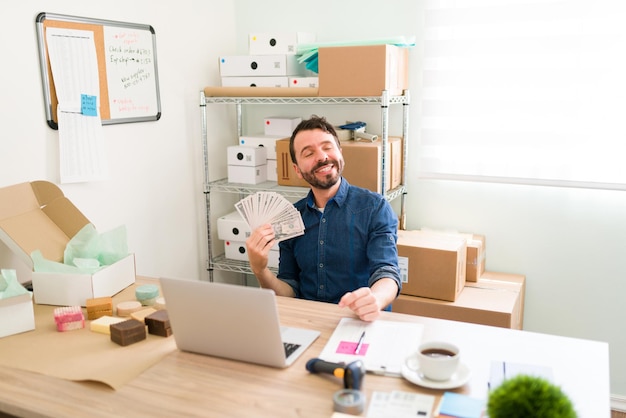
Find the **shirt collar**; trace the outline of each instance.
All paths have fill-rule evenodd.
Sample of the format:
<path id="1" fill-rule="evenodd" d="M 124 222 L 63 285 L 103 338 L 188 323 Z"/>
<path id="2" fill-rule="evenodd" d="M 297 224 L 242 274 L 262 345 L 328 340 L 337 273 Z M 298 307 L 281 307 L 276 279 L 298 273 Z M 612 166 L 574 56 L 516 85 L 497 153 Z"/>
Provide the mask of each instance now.
<path id="1" fill-rule="evenodd" d="M 348 194 L 348 190 L 350 185 L 346 179 L 342 177 L 341 180 L 340 186 L 338 190 L 334 197 L 329 200 L 329 203 L 333 201 L 340 207 L 342 206 L 346 199 Z M 310 190 L 307 196 L 307 206 L 313 209 L 316 209 L 313 192 Z"/>

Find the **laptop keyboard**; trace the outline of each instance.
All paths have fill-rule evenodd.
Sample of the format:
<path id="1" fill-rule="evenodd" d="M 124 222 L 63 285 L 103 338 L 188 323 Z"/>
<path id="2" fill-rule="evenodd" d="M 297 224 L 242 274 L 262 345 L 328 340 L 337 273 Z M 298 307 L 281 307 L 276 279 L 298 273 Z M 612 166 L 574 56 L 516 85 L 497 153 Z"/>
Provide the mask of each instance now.
<path id="1" fill-rule="evenodd" d="M 285 351 L 285 357 L 287 358 L 300 347 L 300 344 L 298 344 L 283 342 Z"/>

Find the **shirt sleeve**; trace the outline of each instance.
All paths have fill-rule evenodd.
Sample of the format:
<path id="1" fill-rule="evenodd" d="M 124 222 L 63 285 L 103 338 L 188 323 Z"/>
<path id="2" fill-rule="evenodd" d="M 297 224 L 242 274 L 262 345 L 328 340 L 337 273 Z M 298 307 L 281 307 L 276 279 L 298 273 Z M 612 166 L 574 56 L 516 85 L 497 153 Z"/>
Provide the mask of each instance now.
<path id="1" fill-rule="evenodd" d="M 300 270 L 295 259 L 292 240 L 279 242 L 280 255 L 279 262 L 279 271 L 278 278 L 292 287 L 296 298 L 301 298 L 301 294 L 299 282 Z"/>
<path id="2" fill-rule="evenodd" d="M 398 262 L 397 243 L 397 236 L 398 220 L 389 203 L 385 200 L 381 198 L 381 203 L 372 214 L 370 234 L 368 245 L 368 257 L 370 265 L 370 276 L 367 284 L 371 287 L 374 283 L 382 278 L 390 278 L 394 280 L 398 287 L 398 295 L 402 287 L 400 271 Z"/>

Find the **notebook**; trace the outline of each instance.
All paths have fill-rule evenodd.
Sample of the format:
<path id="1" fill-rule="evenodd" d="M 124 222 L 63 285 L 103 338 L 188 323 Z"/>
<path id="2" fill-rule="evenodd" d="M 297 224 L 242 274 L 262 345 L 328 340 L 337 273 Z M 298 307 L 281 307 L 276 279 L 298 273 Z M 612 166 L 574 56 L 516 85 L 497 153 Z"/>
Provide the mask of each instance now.
<path id="1" fill-rule="evenodd" d="M 276 367 L 288 367 L 321 335 L 319 331 L 300 328 L 281 327 L 274 292 L 268 289 L 202 281 L 167 278 L 161 278 L 160 281 L 175 341 L 179 350 Z"/>

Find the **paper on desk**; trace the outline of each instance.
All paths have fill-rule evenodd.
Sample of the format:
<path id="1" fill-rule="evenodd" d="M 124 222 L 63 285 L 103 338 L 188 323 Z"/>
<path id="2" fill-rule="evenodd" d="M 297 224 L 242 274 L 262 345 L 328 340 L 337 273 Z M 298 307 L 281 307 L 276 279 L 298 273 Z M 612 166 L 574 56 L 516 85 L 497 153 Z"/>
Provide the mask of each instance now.
<path id="1" fill-rule="evenodd" d="M 362 360 L 367 371 L 375 373 L 396 376 L 400 376 L 402 367 L 406 358 L 418 349 L 423 331 L 423 325 L 415 323 L 379 320 L 372 322 L 366 322 L 352 318 L 342 318 L 319 357 L 325 361 L 349 363 L 358 360 Z M 361 347 L 358 354 L 356 352 L 359 340 L 364 331 L 365 332 Z"/>
<path id="2" fill-rule="evenodd" d="M 89 181 L 106 179 L 108 175 L 104 154 L 104 137 L 100 112 L 100 91 L 98 66 L 93 31 L 47 27 L 46 32 L 46 44 L 58 102 L 57 111 L 57 118 L 59 133 L 61 183 Z"/>

